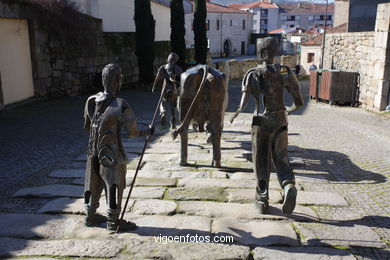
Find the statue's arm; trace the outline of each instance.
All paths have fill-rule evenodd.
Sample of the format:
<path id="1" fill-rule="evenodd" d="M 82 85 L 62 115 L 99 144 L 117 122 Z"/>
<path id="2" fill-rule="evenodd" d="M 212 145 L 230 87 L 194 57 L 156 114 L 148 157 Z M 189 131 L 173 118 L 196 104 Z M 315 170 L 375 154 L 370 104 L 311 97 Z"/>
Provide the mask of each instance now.
<path id="1" fill-rule="evenodd" d="M 164 75 L 165 71 L 164 65 L 163 65 L 158 69 L 156 77 L 153 84 L 152 91 L 153 93 L 157 91 L 157 89 L 162 87 L 164 79 Z"/>
<path id="2" fill-rule="evenodd" d="M 94 103 L 95 97 L 93 96 L 87 99 L 84 110 L 84 130 L 88 132 L 90 131 L 91 124 L 91 120 L 94 113 L 95 105 L 95 101 Z"/>
<path id="3" fill-rule="evenodd" d="M 233 116 L 231 117 L 230 122 L 233 123 L 234 119 L 245 109 L 248 104 L 249 101 L 250 91 L 253 87 L 253 84 L 255 84 L 254 80 L 253 75 L 254 72 L 250 72 L 250 70 L 244 77 L 242 81 L 242 88 L 241 90 L 242 94 L 240 104 L 237 110 Z"/>
<path id="4" fill-rule="evenodd" d="M 288 66 L 282 66 L 287 69 L 287 74 L 284 78 L 285 82 L 285 85 L 289 93 L 292 95 L 293 99 L 293 104 L 290 106 L 286 106 L 286 110 L 288 114 L 289 114 L 301 108 L 304 104 L 303 98 L 300 90 L 300 86 L 298 81 L 295 75 Z"/>

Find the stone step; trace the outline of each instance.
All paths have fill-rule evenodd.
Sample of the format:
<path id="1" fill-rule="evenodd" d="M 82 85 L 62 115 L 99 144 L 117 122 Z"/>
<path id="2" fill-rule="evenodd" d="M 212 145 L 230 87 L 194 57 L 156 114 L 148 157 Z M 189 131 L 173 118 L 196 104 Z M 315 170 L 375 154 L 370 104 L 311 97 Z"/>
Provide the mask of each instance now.
<path id="1" fill-rule="evenodd" d="M 296 234 L 291 224 L 277 221 L 257 221 L 251 220 L 247 221 L 230 219 L 218 219 L 213 221 L 212 226 L 212 232 L 217 235 L 220 234 L 225 236 L 232 235 L 235 241 L 233 242 L 251 246 L 272 245 L 299 246 Z"/>
<path id="2" fill-rule="evenodd" d="M 74 185 L 70 185 L 55 184 L 51 185 L 39 186 L 36 187 L 22 188 L 12 195 L 12 197 L 77 197 L 83 197 L 83 188 L 82 186 Z"/>
<path id="3" fill-rule="evenodd" d="M 284 215 L 281 210 L 282 204 L 270 205 L 268 214 L 260 214 L 253 203 L 247 204 L 214 202 L 202 201 L 178 201 L 177 214 L 183 214 L 199 216 L 206 216 L 214 218 L 226 218 L 249 219 L 270 219 L 274 220 L 293 219 L 300 221 L 311 221 L 318 220 L 318 216 L 314 211 L 307 207 L 297 205 L 292 215 Z"/>
<path id="4" fill-rule="evenodd" d="M 175 187 L 176 185 L 177 179 L 173 178 L 151 178 L 137 177 L 135 184 L 135 186 L 149 186 L 154 187 L 158 186 L 171 187 Z M 131 178 L 126 178 L 127 187 L 128 186 L 130 186 L 133 181 L 133 177 L 129 177 Z"/>
<path id="5" fill-rule="evenodd" d="M 351 221 L 347 221 L 344 226 L 342 223 L 327 224 L 321 223 L 301 223 L 295 222 L 294 225 L 298 229 L 301 236 L 302 243 L 309 246 L 352 246 L 363 247 L 386 248 L 386 245 L 380 238 L 370 227 L 356 224 Z"/>
<path id="6" fill-rule="evenodd" d="M 206 187 L 202 188 L 171 188 L 166 191 L 164 199 L 175 200 L 200 200 L 205 201 L 203 200 L 220 201 L 227 201 L 227 197 L 224 193 L 224 189 L 223 188 L 211 187 Z"/>
<path id="7" fill-rule="evenodd" d="M 66 257 L 74 257 L 107 258 L 115 257 L 123 250 L 126 245 L 126 243 L 122 241 L 109 239 L 103 240 L 81 240 L 77 239 L 65 240 L 31 240 L 11 238 L 0 238 L 0 257 L 26 257 L 43 256 Z"/>
<path id="8" fill-rule="evenodd" d="M 289 259 L 310 260 L 314 259 L 329 260 L 355 260 L 355 257 L 351 253 L 346 250 L 335 249 L 328 247 L 283 247 L 278 246 L 274 247 L 256 247 L 253 251 L 253 260 L 262 260 L 285 259 Z"/>

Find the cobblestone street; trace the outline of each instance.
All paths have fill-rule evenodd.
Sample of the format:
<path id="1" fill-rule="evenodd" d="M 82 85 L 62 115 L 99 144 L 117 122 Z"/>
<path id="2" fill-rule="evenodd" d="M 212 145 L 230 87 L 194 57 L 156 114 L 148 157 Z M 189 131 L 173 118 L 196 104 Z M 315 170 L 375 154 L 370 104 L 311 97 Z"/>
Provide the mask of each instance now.
<path id="1" fill-rule="evenodd" d="M 390 259 L 390 131 L 390 120 L 388 115 L 371 113 L 358 108 L 332 106 L 308 100 L 308 82 L 302 82 L 302 91 L 307 103 L 303 109 L 289 116 L 289 155 L 296 177 L 298 191 L 297 206 L 293 214 L 285 216 L 281 212 L 281 190 L 275 174 L 270 175 L 270 214 L 262 215 L 254 208 L 255 180 L 251 160 L 251 129 L 253 103 L 231 125 L 228 120 L 240 101 L 240 81 L 231 81 L 229 87 L 230 98 L 222 139 L 222 167 L 218 169 L 210 167 L 212 151 L 204 133 L 190 132 L 189 137 L 189 167 L 178 166 L 179 138 L 173 142 L 168 129 L 157 127 L 155 135 L 146 152 L 125 219 L 136 223 L 138 227 L 134 232 L 111 234 L 104 227 L 88 228 L 83 225 L 83 190 L 87 137 L 82 128 L 82 114 L 85 97 L 71 97 L 43 103 L 37 103 L 0 113 L 0 149 L 1 182 L 4 186 L 0 194 L 0 258 L 47 259 L 83 257 L 87 259 L 111 258 L 118 259 L 383 259 Z M 126 89 L 118 95 L 126 99 L 138 115 L 139 128 L 146 128 L 158 99 L 156 94 Z M 129 139 L 123 138 L 129 160 L 126 184 L 130 185 L 143 145 L 143 138 Z M 156 240 L 159 236 L 233 237 L 234 243 L 165 243 Z M 99 211 L 105 216 L 105 201 L 101 200 Z"/>

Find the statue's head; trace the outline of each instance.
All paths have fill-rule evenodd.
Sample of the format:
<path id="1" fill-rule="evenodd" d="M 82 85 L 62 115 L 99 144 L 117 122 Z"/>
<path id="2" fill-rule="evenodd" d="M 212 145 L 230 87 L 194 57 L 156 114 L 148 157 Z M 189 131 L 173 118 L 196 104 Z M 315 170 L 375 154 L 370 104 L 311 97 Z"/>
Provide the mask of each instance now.
<path id="1" fill-rule="evenodd" d="M 179 56 L 175 53 L 170 53 L 167 59 L 167 62 L 170 64 L 174 64 L 179 60 Z"/>
<path id="2" fill-rule="evenodd" d="M 258 39 L 257 44 L 257 55 L 258 59 L 262 61 L 266 61 L 268 63 L 273 63 L 274 57 L 278 55 L 279 51 L 279 45 L 277 41 L 273 38 L 271 37 L 265 37 L 267 38 Z"/>
<path id="3" fill-rule="evenodd" d="M 123 76 L 121 70 L 121 68 L 116 64 L 108 64 L 103 68 L 102 75 L 102 81 L 105 92 L 109 93 L 114 94 L 119 90 L 121 85 Z"/>

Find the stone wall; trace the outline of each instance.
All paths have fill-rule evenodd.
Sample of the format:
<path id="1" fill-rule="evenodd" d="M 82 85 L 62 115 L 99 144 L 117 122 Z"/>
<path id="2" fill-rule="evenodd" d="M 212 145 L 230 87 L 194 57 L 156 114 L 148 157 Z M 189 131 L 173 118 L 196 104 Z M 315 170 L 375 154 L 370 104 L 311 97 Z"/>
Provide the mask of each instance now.
<path id="1" fill-rule="evenodd" d="M 85 23 L 79 27 L 87 26 L 90 30 L 86 35 L 82 34 L 81 37 L 89 37 L 91 40 L 85 44 L 71 44 L 68 38 L 64 40 L 63 35 L 55 30 L 37 15 L 37 7 L 27 2 L 21 1 L 0 0 L 0 17 L 9 18 L 23 18 L 28 20 L 32 66 L 35 97 L 47 97 L 47 98 L 90 93 L 101 89 L 101 79 L 100 75 L 101 71 L 106 64 L 113 62 L 118 63 L 122 68 L 124 76 L 123 86 L 128 87 L 139 80 L 139 75 L 137 61 L 135 54 L 135 33 L 131 32 L 117 33 L 106 33 L 102 32 L 102 27 L 101 20 L 97 19 L 81 14 L 79 14 Z M 157 67 L 165 62 L 169 52 L 170 48 L 169 42 L 156 42 L 156 52 L 155 67 Z M 79 33 L 85 33 L 81 28 Z"/>
<path id="2" fill-rule="evenodd" d="M 371 32 L 339 33 L 326 35 L 324 69 L 332 69 L 359 72 L 360 76 L 360 95 L 359 100 L 364 108 L 380 111 L 384 110 L 388 104 L 390 75 L 390 38 L 389 34 L 390 14 L 390 3 L 385 4 L 380 4 L 378 7 L 375 31 Z"/>
<path id="3" fill-rule="evenodd" d="M 239 79 L 243 78 L 244 74 L 250 69 L 257 66 L 259 60 L 255 59 L 248 59 L 242 60 L 232 59 L 226 61 L 215 63 L 215 67 L 219 70 L 227 75 L 228 75 L 229 79 L 233 80 L 235 79 Z"/>

